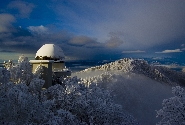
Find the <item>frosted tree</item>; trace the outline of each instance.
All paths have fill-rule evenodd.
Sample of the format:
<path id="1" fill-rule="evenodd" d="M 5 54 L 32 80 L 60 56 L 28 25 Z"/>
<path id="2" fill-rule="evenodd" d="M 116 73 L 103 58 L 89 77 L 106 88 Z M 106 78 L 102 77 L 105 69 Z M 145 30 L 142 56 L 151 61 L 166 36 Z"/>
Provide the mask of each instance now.
<path id="1" fill-rule="evenodd" d="M 184 69 L 183 67 L 182 72 L 185 72 L 185 68 Z"/>
<path id="2" fill-rule="evenodd" d="M 57 80 L 59 84 L 52 86 L 47 89 L 42 88 L 44 81 L 38 77 L 42 74 L 42 66 L 38 66 L 33 74 L 30 65 L 27 58 L 21 55 L 16 65 L 11 61 L 7 62 L 5 68 L 0 69 L 0 124 L 9 124 L 13 125 L 20 124 L 46 124 L 50 125 L 73 124 L 82 125 L 95 124 L 99 125 L 100 124 L 136 124 L 135 119 L 130 116 L 125 114 L 120 105 L 115 104 L 112 99 L 109 92 L 100 88 L 93 81 L 96 79 L 94 78 L 88 81 L 87 80 L 79 79 L 76 77 L 70 77 L 64 78 L 62 77 Z M 104 82 L 108 82 L 105 79 Z"/>
<path id="3" fill-rule="evenodd" d="M 111 97 L 109 92 L 98 87 L 97 86 L 97 85 L 92 82 L 87 86 L 86 81 L 84 81 L 75 77 L 71 78 L 69 77 L 67 78 L 61 78 L 61 85 L 58 84 L 47 89 L 46 95 L 51 99 L 54 99 L 56 103 L 55 102 L 56 106 L 54 110 L 62 109 L 68 111 L 70 111 L 71 114 L 76 117 L 77 121 L 79 121 L 81 125 L 82 124 L 104 124 L 136 124 L 136 121 L 131 116 L 124 114 L 124 113 L 121 106 L 114 103 Z"/>
<path id="4" fill-rule="evenodd" d="M 164 99 L 162 104 L 163 108 L 157 111 L 157 117 L 160 117 L 161 119 L 161 121 L 157 124 L 160 125 L 184 125 L 185 123 L 185 93 L 184 89 L 179 86 L 175 87 L 172 88 L 172 91 L 173 95 L 175 96 L 168 99 Z"/>
<path id="5" fill-rule="evenodd" d="M 54 117 L 47 118 L 48 115 L 52 116 L 52 112 L 48 108 L 52 105 L 52 101 L 46 100 L 45 101 L 43 97 L 44 97 L 42 89 L 41 89 L 44 82 L 44 81 L 35 76 L 39 76 L 33 74 L 30 65 L 27 58 L 21 55 L 18 61 L 18 64 L 14 64 L 13 61 L 9 60 L 8 62 L 5 62 L 5 68 L 0 68 L 0 104 L 1 102 L 0 111 L 0 124 L 32 124 L 36 123 L 37 124 L 47 122 L 47 121 L 52 119 Z M 41 121 L 43 120 L 44 122 Z"/>
<path id="6" fill-rule="evenodd" d="M 15 84 L 22 83 L 29 84 L 31 80 L 34 76 L 32 72 L 32 68 L 28 60 L 28 58 L 23 55 L 21 55 L 18 60 L 18 64 L 14 64 L 12 60 L 10 60 L 4 64 L 5 68 L 10 72 L 10 81 L 14 82 Z"/>
<path id="7" fill-rule="evenodd" d="M 23 55 L 21 55 L 20 57 L 19 55 L 18 63 L 16 64 L 11 60 L 7 61 L 9 62 L 4 62 L 4 66 L 10 73 L 10 81 L 11 81 L 16 84 L 21 83 L 23 83 L 29 85 L 31 81 L 34 77 L 35 80 L 36 78 L 38 79 L 42 73 L 43 68 L 42 67 L 41 65 L 38 65 L 37 68 L 36 68 L 34 73 L 32 73 L 32 68 L 30 63 L 28 59 L 28 58 Z"/>
<path id="8" fill-rule="evenodd" d="M 10 75 L 9 71 L 5 68 L 0 68 L 0 84 L 3 84 L 8 83 L 10 79 Z"/>

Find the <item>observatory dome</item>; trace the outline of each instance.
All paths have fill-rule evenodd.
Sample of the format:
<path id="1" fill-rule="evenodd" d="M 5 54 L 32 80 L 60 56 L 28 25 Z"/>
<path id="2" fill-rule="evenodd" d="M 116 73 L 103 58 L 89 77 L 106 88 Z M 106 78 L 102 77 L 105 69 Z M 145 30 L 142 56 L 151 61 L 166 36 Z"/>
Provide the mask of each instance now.
<path id="1" fill-rule="evenodd" d="M 58 60 L 62 60 L 66 57 L 65 56 L 62 49 L 58 46 L 54 44 L 46 44 L 42 46 L 37 52 L 35 58 L 37 60 L 56 60 L 54 61 Z"/>

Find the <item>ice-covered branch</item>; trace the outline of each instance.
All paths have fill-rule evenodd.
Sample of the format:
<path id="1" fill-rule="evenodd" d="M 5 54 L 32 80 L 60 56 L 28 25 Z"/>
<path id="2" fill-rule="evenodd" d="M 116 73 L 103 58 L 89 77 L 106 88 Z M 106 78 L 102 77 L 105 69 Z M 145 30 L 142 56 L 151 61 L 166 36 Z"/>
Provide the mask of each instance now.
<path id="1" fill-rule="evenodd" d="M 172 92 L 174 96 L 175 97 L 172 97 L 168 99 L 164 99 L 162 104 L 163 108 L 157 111 L 157 117 L 160 117 L 161 119 L 161 121 L 157 124 L 160 125 L 168 124 L 171 125 L 181 125 L 185 124 L 185 93 L 184 89 L 179 86 L 177 86 L 172 88 Z"/>

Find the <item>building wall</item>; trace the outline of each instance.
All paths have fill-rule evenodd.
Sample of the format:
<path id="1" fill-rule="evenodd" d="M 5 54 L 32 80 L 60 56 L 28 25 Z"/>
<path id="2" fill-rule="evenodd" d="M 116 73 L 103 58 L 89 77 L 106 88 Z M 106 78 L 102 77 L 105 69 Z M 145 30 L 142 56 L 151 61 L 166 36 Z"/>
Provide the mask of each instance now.
<path id="1" fill-rule="evenodd" d="M 50 87 L 51 85 L 52 87 L 52 63 L 48 62 L 49 63 L 43 63 L 43 61 L 41 65 L 41 63 L 32 63 L 32 68 L 33 66 L 32 71 L 34 72 L 37 67 L 37 66 L 42 65 L 43 67 L 43 72 L 41 76 L 42 79 L 45 80 L 45 83 L 43 87 L 46 88 Z"/>
<path id="2" fill-rule="evenodd" d="M 55 71 L 60 70 L 61 70 L 65 68 L 65 63 L 63 62 L 56 62 L 52 64 L 52 70 L 54 71 L 57 70 Z"/>
<path id="3" fill-rule="evenodd" d="M 55 76 L 58 77 L 62 77 L 60 76 L 64 77 L 71 76 L 71 72 L 69 71 L 64 72 L 66 71 L 62 72 L 54 72 Z"/>
<path id="4" fill-rule="evenodd" d="M 32 72 L 35 72 L 35 68 L 36 70 L 37 66 L 42 65 L 43 69 L 43 71 L 41 75 L 41 77 L 44 81 L 45 79 L 45 83 L 43 87 L 46 88 L 50 88 L 48 87 L 52 86 L 52 80 L 53 72 L 56 77 L 62 77 L 60 76 L 64 77 L 72 75 L 71 74 L 71 72 L 69 71 L 63 71 L 63 70 L 65 67 L 65 62 L 61 61 L 62 62 L 56 62 L 49 60 L 30 60 L 30 62 L 32 65 Z"/>

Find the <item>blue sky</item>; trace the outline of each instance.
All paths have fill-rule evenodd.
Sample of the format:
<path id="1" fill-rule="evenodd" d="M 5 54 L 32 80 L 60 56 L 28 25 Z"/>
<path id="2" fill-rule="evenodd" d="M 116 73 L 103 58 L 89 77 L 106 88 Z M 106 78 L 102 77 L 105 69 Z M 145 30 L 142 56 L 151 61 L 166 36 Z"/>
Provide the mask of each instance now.
<path id="1" fill-rule="evenodd" d="M 12 0 L 0 1 L 0 60 L 6 60 L 11 58 L 16 59 L 18 54 L 24 54 L 31 58 L 34 58 L 36 52 L 43 44 L 52 43 L 59 45 L 63 49 L 67 59 L 86 59 L 90 60 L 99 59 L 118 59 L 124 57 L 135 57 L 139 58 L 146 57 L 174 57 L 184 59 L 185 57 L 185 24 L 184 26 L 185 18 L 185 0 L 38 0 L 26 0 L 24 1 L 20 0 L 14 1 Z"/>

